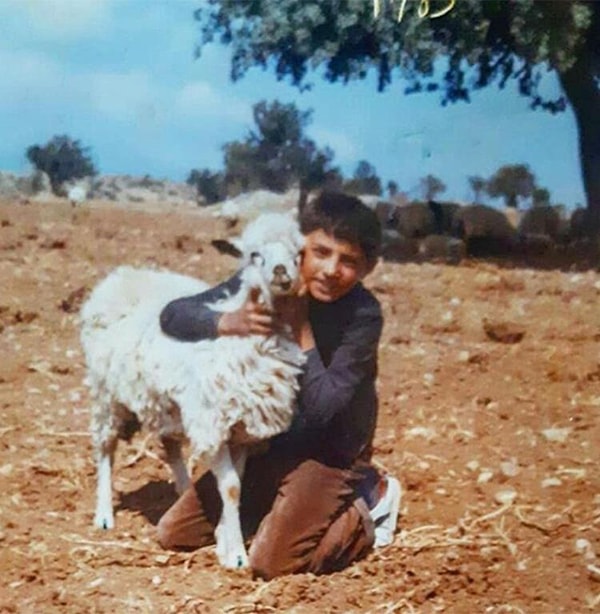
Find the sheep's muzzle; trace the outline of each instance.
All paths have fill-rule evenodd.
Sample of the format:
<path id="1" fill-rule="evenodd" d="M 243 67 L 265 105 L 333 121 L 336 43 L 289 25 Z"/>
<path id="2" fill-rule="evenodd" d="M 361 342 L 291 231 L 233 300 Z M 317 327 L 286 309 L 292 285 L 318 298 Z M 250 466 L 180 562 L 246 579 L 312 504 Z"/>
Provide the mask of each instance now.
<path id="1" fill-rule="evenodd" d="M 270 285 L 274 293 L 279 294 L 289 293 L 293 286 L 291 277 L 289 275 L 285 266 L 281 265 L 276 265 L 273 270 L 273 276 Z"/>

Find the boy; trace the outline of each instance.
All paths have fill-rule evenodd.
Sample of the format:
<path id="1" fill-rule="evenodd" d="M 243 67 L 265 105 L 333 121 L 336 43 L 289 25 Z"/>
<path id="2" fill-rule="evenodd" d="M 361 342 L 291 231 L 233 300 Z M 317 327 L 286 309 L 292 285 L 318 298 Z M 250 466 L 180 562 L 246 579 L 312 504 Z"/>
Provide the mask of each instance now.
<path id="1" fill-rule="evenodd" d="M 248 558 L 255 574 L 267 579 L 287 573 L 302 572 L 324 573 L 339 570 L 366 554 L 372 546 L 390 543 L 395 526 L 400 497 L 399 484 L 392 478 L 381 478 L 369 463 L 377 413 L 375 382 L 377 371 L 377 350 L 382 328 L 380 303 L 360 282 L 374 268 L 380 251 L 381 231 L 376 215 L 358 199 L 344 194 L 324 192 L 306 205 L 300 213 L 300 229 L 307 239 L 300 266 L 306 294 L 292 300 L 277 314 L 266 312 L 253 294 L 239 311 L 223 314 L 210 311 L 205 305 L 240 287 L 238 276 L 200 295 L 174 300 L 161 312 L 161 327 L 165 333 L 189 342 L 224 335 L 268 334 L 278 323 L 288 323 L 307 358 L 301 382 L 298 415 L 289 431 L 271 440 L 268 453 L 250 458 L 243 478 L 240 513 L 244 534 L 253 538 Z M 213 476 L 208 472 L 169 509 L 158 524 L 158 538 L 164 548 L 199 547 L 214 542 L 213 531 L 220 514 L 221 504 Z"/>

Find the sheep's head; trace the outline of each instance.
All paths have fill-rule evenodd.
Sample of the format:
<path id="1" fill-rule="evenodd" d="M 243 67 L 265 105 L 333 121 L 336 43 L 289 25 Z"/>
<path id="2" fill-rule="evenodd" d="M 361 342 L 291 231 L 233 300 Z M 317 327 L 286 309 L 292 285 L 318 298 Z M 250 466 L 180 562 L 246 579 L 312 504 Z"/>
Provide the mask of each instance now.
<path id="1" fill-rule="evenodd" d="M 266 213 L 261 215 L 248 225 L 240 238 L 241 242 L 244 262 L 250 283 L 260 287 L 265 298 L 290 295 L 298 291 L 300 283 L 300 253 L 304 243 L 304 238 L 300 232 L 297 222 L 290 213 Z"/>
<path id="2" fill-rule="evenodd" d="M 246 227 L 241 237 L 224 242 L 212 242 L 215 247 L 241 258 L 244 269 L 243 277 L 250 286 L 259 288 L 265 301 L 270 304 L 272 297 L 291 295 L 298 291 L 300 284 L 300 254 L 304 244 L 304 238 L 294 217 L 288 213 L 265 213 L 258 217 Z"/>

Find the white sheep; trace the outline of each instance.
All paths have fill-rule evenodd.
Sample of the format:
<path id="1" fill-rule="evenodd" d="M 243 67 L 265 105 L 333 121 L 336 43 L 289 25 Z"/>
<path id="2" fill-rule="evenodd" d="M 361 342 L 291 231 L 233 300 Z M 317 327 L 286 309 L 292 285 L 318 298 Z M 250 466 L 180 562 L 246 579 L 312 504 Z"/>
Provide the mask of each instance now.
<path id="1" fill-rule="evenodd" d="M 81 205 L 86 199 L 88 194 L 87 189 L 83 186 L 78 184 L 69 188 L 67 193 L 67 197 L 69 201 L 73 207 Z"/>
<path id="2" fill-rule="evenodd" d="M 111 482 L 112 462 L 118 439 L 130 437 L 140 423 L 158 434 L 166 452 L 166 459 L 172 470 L 178 492 L 182 492 L 191 482 L 181 455 L 181 440 L 189 438 L 194 458 L 200 457 L 214 473 L 223 503 L 223 512 L 215 531 L 218 559 L 225 567 L 246 567 L 248 562 L 239 520 L 239 500 L 248 444 L 269 438 L 288 429 L 293 417 L 299 376 L 305 357 L 299 347 L 285 331 L 268 337 L 256 335 L 246 337 L 226 336 L 198 342 L 184 342 L 173 339 L 162 333 L 158 322 L 161 308 L 172 299 L 197 293 L 206 288 L 204 282 L 165 271 L 119 267 L 95 288 L 81 312 L 82 327 L 81 338 L 87 365 L 87 380 L 92 396 L 92 430 L 97 458 L 98 481 L 95 526 L 111 529 L 114 525 Z M 221 312 L 235 311 L 244 303 L 251 288 L 259 288 L 263 300 L 270 306 L 280 297 L 297 292 L 299 285 L 299 253 L 303 240 L 295 222 L 286 214 L 262 214 L 247 227 L 240 239 L 232 241 L 242 252 L 241 288 L 237 293 L 210 307 Z"/>

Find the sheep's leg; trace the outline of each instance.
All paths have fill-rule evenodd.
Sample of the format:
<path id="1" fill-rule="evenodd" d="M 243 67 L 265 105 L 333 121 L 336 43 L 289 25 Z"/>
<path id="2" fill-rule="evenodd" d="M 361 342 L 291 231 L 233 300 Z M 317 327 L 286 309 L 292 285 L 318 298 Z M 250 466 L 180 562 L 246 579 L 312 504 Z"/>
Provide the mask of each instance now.
<path id="1" fill-rule="evenodd" d="M 188 473 L 187 469 L 182 457 L 181 448 L 181 440 L 167 436 L 162 436 L 161 439 L 165 454 L 165 460 L 170 467 L 174 476 L 176 492 L 181 495 L 191 484 L 191 480 Z"/>
<path id="2" fill-rule="evenodd" d="M 246 447 L 238 447 L 234 449 L 230 449 L 230 453 L 232 457 L 234 467 L 238 475 L 241 484 L 245 470 L 247 458 L 248 456 Z"/>
<path id="3" fill-rule="evenodd" d="M 112 529 L 114 526 L 114 515 L 112 501 L 112 468 L 114 456 L 118 440 L 117 437 L 110 437 L 107 441 L 101 442 L 97 447 L 97 502 L 94 521 L 95 526 L 102 529 Z"/>
<path id="4" fill-rule="evenodd" d="M 216 478 L 218 490 L 223 501 L 223 510 L 215 531 L 217 556 L 222 566 L 230 568 L 242 568 L 248 566 L 248 558 L 243 539 L 239 514 L 239 509 L 241 489 L 241 481 L 232 459 L 228 445 L 223 445 L 212 462 L 211 469 Z"/>

